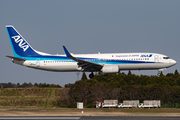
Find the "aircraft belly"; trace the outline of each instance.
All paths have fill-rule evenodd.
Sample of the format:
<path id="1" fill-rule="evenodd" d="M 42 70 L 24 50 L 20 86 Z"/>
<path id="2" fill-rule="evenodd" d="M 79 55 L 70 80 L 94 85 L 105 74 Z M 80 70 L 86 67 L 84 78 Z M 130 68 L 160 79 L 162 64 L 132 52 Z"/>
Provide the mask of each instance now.
<path id="1" fill-rule="evenodd" d="M 140 64 L 120 64 L 119 66 L 120 70 L 144 70 L 155 69 L 166 68 L 167 66 L 167 65 L 160 63 L 147 63 L 143 64 L 144 63 Z"/>
<path id="2" fill-rule="evenodd" d="M 78 68 L 77 63 L 64 63 L 66 62 L 62 63 L 45 63 L 42 61 L 41 60 L 40 64 L 36 64 L 38 63 L 35 61 L 26 61 L 23 63 L 23 67 L 24 66 L 32 68 L 44 70 L 51 71 L 58 71 L 62 72 L 73 71 L 78 71 L 82 69 Z"/>
<path id="3" fill-rule="evenodd" d="M 63 72 L 64 70 L 64 72 L 69 71 L 78 71 L 76 62 L 75 64 L 73 63 L 53 63 L 55 64 L 51 64 L 47 65 L 49 64 L 44 64 L 40 66 L 40 69 L 48 70 L 53 71 L 59 71 Z"/>
<path id="4" fill-rule="evenodd" d="M 52 70 L 59 71 L 76 71 L 77 70 L 75 65 L 59 65 L 55 66 L 41 66 L 42 69 Z"/>

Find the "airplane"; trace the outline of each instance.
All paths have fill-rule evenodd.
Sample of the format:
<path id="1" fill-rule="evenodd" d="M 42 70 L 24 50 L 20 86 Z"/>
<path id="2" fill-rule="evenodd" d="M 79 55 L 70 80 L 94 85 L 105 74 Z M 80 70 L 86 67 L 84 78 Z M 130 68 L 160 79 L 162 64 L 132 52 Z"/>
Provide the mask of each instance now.
<path id="1" fill-rule="evenodd" d="M 157 69 L 158 70 L 158 74 L 160 74 L 160 71 L 165 70 L 169 67 L 173 66 L 177 63 L 175 60 L 171 59 L 167 56 L 162 54 L 154 53 L 108 53 L 100 54 L 102 53 L 94 54 L 74 54 L 69 52 L 65 46 L 63 46 L 63 47 L 65 54 L 63 55 L 53 55 L 35 50 L 30 45 L 20 34 L 12 25 L 7 25 L 6 27 L 9 38 L 12 48 L 14 56 L 5 56 L 11 59 L 13 63 L 21 65 L 29 68 L 33 68 L 42 70 L 58 72 L 71 72 L 76 71 L 81 72 L 91 72 L 91 73 L 88 78 L 93 78 L 94 76 L 93 72 L 100 72 L 105 74 L 108 73 L 119 73 L 121 69 L 122 70 L 153 70 Z"/>

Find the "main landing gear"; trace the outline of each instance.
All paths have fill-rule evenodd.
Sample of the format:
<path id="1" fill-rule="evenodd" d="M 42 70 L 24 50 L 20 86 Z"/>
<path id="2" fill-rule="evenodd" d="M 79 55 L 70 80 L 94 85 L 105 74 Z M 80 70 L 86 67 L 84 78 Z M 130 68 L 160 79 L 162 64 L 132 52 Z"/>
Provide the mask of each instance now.
<path id="1" fill-rule="evenodd" d="M 94 75 L 92 71 L 90 75 L 89 73 L 89 77 L 90 79 L 94 77 Z"/>

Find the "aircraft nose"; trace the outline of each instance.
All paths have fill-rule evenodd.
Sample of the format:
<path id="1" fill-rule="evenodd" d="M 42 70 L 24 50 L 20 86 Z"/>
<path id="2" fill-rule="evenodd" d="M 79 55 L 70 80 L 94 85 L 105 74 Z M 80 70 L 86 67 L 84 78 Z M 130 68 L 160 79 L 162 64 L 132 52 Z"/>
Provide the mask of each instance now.
<path id="1" fill-rule="evenodd" d="M 177 62 L 175 60 L 171 60 L 171 62 L 174 66 Z"/>

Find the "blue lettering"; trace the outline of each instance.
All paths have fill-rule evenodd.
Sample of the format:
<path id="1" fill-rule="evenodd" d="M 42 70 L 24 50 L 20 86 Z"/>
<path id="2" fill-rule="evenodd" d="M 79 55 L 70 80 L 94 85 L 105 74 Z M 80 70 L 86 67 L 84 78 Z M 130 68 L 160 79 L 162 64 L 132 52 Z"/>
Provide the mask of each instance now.
<path id="1" fill-rule="evenodd" d="M 142 55 L 139 57 L 152 57 L 152 54 L 148 55 Z"/>

